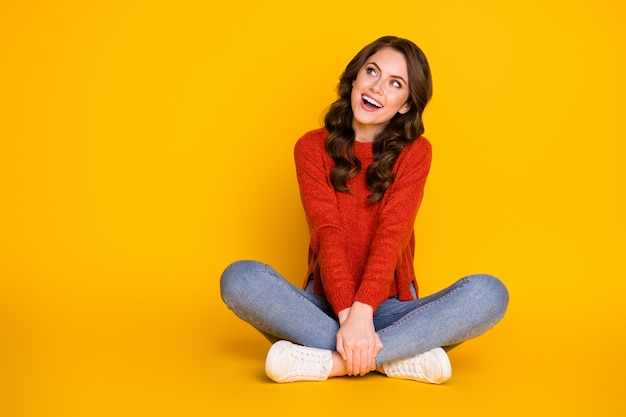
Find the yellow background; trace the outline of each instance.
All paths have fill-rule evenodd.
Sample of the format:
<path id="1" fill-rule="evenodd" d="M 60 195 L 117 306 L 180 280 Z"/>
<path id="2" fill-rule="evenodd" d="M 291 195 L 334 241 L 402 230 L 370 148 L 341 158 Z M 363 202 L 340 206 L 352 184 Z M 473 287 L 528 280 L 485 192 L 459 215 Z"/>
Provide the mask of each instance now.
<path id="1" fill-rule="evenodd" d="M 624 109 L 626 62 L 625 6 L 619 0 L 525 1 L 251 1 L 92 1 L 2 1 L 0 16 L 0 416 L 196 416 L 226 413 L 316 415 L 320 413 L 442 415 L 615 415 L 624 413 L 624 217 Z M 451 352 L 454 377 L 442 387 L 371 376 L 281 386 L 268 381 L 262 370 L 268 342 L 224 307 L 219 297 L 218 275 L 235 259 L 250 258 L 269 262 L 296 284 L 302 280 L 306 261 L 307 234 L 291 161 L 294 141 L 303 133 L 319 126 L 345 64 L 364 45 L 386 33 L 410 38 L 425 50 L 434 72 L 435 95 L 425 114 L 426 134 L 434 146 L 434 160 L 418 222 L 417 268 L 423 295 L 439 289 L 466 274 L 485 271 L 501 277 L 512 293 L 509 313 L 495 329 Z"/>

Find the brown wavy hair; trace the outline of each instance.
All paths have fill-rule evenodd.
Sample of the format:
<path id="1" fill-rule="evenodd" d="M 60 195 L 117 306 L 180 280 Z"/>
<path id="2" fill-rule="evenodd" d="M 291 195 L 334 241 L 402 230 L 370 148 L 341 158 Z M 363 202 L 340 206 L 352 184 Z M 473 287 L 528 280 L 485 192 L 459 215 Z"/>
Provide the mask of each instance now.
<path id="1" fill-rule="evenodd" d="M 352 125 L 353 119 L 351 100 L 352 85 L 359 72 L 369 57 L 384 48 L 391 48 L 403 54 L 407 63 L 410 110 L 404 114 L 397 113 L 375 137 L 373 143 L 373 151 L 374 161 L 367 167 L 366 178 L 367 185 L 372 193 L 368 198 L 370 203 L 375 204 L 381 200 L 386 190 L 394 182 L 393 166 L 405 146 L 413 142 L 423 134 L 424 130 L 422 115 L 425 108 L 432 95 L 432 82 L 429 64 L 422 50 L 410 40 L 391 36 L 384 36 L 361 49 L 348 64 L 340 78 L 337 90 L 338 98 L 330 107 L 324 119 L 325 126 L 329 133 L 326 143 L 326 150 L 335 163 L 330 175 L 334 189 L 341 192 L 350 192 L 346 183 L 361 170 L 361 163 L 355 156 L 353 151 L 355 135 Z"/>

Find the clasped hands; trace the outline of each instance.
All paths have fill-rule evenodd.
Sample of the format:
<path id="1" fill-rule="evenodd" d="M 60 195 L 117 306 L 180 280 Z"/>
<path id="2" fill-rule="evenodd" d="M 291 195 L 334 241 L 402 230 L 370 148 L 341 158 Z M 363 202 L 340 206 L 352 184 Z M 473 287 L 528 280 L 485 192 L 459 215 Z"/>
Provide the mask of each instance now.
<path id="1" fill-rule="evenodd" d="M 373 323 L 373 308 L 366 304 L 358 302 L 354 302 L 352 306 L 339 312 L 338 316 L 340 327 L 337 333 L 337 351 L 342 357 L 347 375 L 364 375 L 376 369 L 375 358 L 378 353 L 383 347 L 381 339 L 375 331 Z"/>

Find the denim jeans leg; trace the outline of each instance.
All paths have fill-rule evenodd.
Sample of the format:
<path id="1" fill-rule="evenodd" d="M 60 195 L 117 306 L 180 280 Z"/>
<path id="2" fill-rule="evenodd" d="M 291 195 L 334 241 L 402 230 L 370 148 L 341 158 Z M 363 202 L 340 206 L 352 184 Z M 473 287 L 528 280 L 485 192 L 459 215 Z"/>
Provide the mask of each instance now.
<path id="1" fill-rule="evenodd" d="M 253 326 L 272 342 L 282 339 L 307 346 L 331 350 L 335 350 L 338 324 L 330 306 L 324 297 L 316 296 L 293 285 L 285 279 L 269 265 L 254 261 L 239 261 L 228 266 L 221 276 L 220 287 L 223 301 L 236 315 Z"/>
<path id="2" fill-rule="evenodd" d="M 502 319 L 508 304 L 508 292 L 505 287 L 497 278 L 487 275 L 473 275 L 461 279 L 448 288 L 426 297 L 409 301 L 399 301 L 394 298 L 387 300 L 380 305 L 375 314 L 375 327 L 383 343 L 383 348 L 376 358 L 377 365 L 411 357 L 437 347 L 451 347 L 484 333 Z"/>

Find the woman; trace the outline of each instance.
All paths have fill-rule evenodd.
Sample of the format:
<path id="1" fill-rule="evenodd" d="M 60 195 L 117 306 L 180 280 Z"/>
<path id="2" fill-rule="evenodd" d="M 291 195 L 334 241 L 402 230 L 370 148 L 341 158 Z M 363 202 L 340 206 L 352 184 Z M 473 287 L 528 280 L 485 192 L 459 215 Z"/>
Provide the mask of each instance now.
<path id="1" fill-rule="evenodd" d="M 325 118 L 325 127 L 307 133 L 296 143 L 294 152 L 300 193 L 310 232 L 309 261 L 306 279 L 302 289 L 293 286 L 268 265 L 253 261 L 240 261 L 228 266 L 221 278 L 222 298 L 228 307 L 273 342 L 266 359 L 266 374 L 276 382 L 315 381 L 343 375 L 363 375 L 375 370 L 388 376 L 432 383 L 444 383 L 451 375 L 451 366 L 445 351 L 494 327 L 503 316 L 508 303 L 508 292 L 500 281 L 488 275 L 472 275 L 435 294 L 420 299 L 413 266 L 414 242 L 414 221 L 422 198 L 431 160 L 431 145 L 423 135 L 422 114 L 432 94 L 432 84 L 428 62 L 420 49 L 409 40 L 389 36 L 380 38 L 362 49 L 347 66 L 340 80 L 337 101 L 332 104 Z"/>

